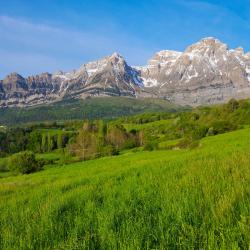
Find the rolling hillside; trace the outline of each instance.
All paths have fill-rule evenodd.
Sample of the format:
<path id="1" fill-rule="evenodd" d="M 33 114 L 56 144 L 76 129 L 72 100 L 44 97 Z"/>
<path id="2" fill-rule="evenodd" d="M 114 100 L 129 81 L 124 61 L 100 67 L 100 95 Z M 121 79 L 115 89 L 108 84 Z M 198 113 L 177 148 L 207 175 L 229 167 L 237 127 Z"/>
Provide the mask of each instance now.
<path id="1" fill-rule="evenodd" d="M 12 177 L 0 179 L 0 219 L 1 223 L 0 232 L 0 245 L 2 249 L 155 249 L 248 249 L 250 242 L 250 167 L 250 128 L 210 137 L 206 137 L 201 140 L 198 148 L 190 150 L 167 150 L 147 152 L 128 152 L 120 156 L 110 157 L 46 169 L 38 173 L 30 175 Z"/>

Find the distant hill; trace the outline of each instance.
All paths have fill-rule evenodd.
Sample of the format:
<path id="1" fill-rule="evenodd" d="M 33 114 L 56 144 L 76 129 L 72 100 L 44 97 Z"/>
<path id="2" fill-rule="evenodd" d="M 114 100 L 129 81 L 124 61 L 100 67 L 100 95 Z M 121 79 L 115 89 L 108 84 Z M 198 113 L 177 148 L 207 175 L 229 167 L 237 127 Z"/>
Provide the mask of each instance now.
<path id="1" fill-rule="evenodd" d="M 159 99 L 141 98 L 140 99 L 125 97 L 99 97 L 97 98 L 90 98 L 83 100 L 74 100 L 74 99 L 57 102 L 52 104 L 29 107 L 21 108 L 23 107 L 16 107 L 0 108 L 0 125 L 13 125 L 32 122 L 49 121 L 57 121 L 85 119 L 96 119 L 100 118 L 105 119 L 111 119 L 126 115 L 131 115 L 146 112 L 174 112 L 188 108 L 172 104 L 167 101 Z"/>

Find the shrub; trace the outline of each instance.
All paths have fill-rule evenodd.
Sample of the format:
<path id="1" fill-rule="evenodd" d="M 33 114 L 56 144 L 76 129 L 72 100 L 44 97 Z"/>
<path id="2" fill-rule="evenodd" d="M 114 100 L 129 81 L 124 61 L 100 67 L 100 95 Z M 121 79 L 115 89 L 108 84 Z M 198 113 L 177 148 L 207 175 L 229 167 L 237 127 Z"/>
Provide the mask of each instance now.
<path id="1" fill-rule="evenodd" d="M 124 143 L 121 149 L 130 149 L 136 147 L 136 142 L 134 138 L 128 138 Z"/>
<path id="2" fill-rule="evenodd" d="M 237 129 L 237 124 L 234 124 L 229 121 L 225 121 L 221 120 L 223 121 L 216 121 L 211 124 L 212 126 L 214 135 L 223 133 L 235 130 Z"/>
<path id="3" fill-rule="evenodd" d="M 23 174 L 27 174 L 41 170 L 44 164 L 45 163 L 41 160 L 36 160 L 35 155 L 33 152 L 29 151 L 22 151 L 24 152 L 20 152 L 13 155 L 9 158 L 8 165 L 9 169 L 14 172 Z"/>
<path id="4" fill-rule="evenodd" d="M 233 112 L 239 108 L 239 102 L 237 100 L 233 99 L 231 99 L 226 105 L 225 103 L 225 108 L 227 112 Z"/>
<path id="5" fill-rule="evenodd" d="M 145 144 L 144 149 L 146 151 L 152 151 L 158 149 L 158 143 L 155 141 L 149 141 Z"/>
<path id="6" fill-rule="evenodd" d="M 111 145 L 106 145 L 108 146 L 103 147 L 101 152 L 101 156 L 108 156 L 119 155 L 119 150 L 115 148 L 115 147 Z"/>
<path id="7" fill-rule="evenodd" d="M 7 158 L 4 158 L 0 159 L 0 172 L 7 172 L 8 170 Z"/>
<path id="8" fill-rule="evenodd" d="M 203 126 L 200 126 L 196 128 L 192 131 L 191 135 L 192 137 L 192 139 L 197 140 L 201 139 L 201 138 L 205 137 L 209 129 L 207 127 Z"/>
<path id="9" fill-rule="evenodd" d="M 132 134 L 132 135 L 136 135 L 137 134 L 137 130 L 136 129 L 132 129 L 128 132 Z"/>

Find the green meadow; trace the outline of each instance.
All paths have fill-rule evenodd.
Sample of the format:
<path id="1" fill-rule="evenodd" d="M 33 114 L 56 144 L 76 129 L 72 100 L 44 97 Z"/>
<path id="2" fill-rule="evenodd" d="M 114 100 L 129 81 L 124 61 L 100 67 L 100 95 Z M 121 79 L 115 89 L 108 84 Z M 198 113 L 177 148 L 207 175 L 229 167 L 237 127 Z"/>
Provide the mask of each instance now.
<path id="1" fill-rule="evenodd" d="M 218 135 L 206 137 L 200 140 L 198 147 L 191 149 L 165 150 L 134 152 L 128 151 L 124 154 L 65 165 L 50 167 L 46 167 L 42 171 L 28 175 L 12 176 L 0 179 L 0 249 L 7 249 L 185 249 L 249 249 L 250 239 L 250 129 L 246 128 Z M 54 153 L 46 156 L 55 159 Z"/>

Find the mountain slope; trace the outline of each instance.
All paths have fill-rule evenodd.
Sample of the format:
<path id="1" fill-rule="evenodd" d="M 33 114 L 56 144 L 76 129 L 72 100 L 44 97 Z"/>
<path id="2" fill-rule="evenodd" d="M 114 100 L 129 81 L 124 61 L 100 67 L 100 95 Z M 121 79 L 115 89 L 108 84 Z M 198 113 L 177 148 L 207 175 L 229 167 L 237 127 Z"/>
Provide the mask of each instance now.
<path id="1" fill-rule="evenodd" d="M 27 77 L 26 79 L 16 73 L 12 73 L 0 82 L 0 106 L 19 106 L 32 105 L 57 101 L 67 98 L 74 98 L 83 99 L 91 95 L 92 96 L 135 96 L 140 92 L 141 83 L 138 78 L 138 74 L 135 69 L 128 66 L 123 57 L 116 53 L 112 55 L 104 58 L 98 61 L 88 63 L 81 66 L 79 70 L 68 73 L 58 72 L 54 74 L 44 73 L 40 75 Z"/>
<path id="2" fill-rule="evenodd" d="M 24 78 L 16 73 L 12 73 L 0 82 L 0 106 L 25 106 L 58 101 L 65 99 L 84 99 L 89 96 L 119 96 L 142 97 L 150 97 L 166 99 L 176 104 L 197 106 L 199 105 L 225 102 L 232 98 L 250 98 L 250 53 L 245 54 L 242 48 L 238 48 L 234 50 L 229 50 L 228 46 L 217 39 L 208 37 L 190 46 L 183 52 L 164 50 L 156 53 L 146 66 L 138 67 L 132 67 L 127 64 L 123 57 L 116 53 L 96 61 L 87 63 L 83 65 L 77 70 L 67 73 L 60 71 L 54 74 L 44 73 L 40 75 Z"/>
<path id="3" fill-rule="evenodd" d="M 159 97 L 165 98 L 173 102 L 181 104 L 197 105 L 224 102 L 233 97 L 238 98 L 245 98 L 250 96 L 250 67 L 249 54 L 245 56 L 243 49 L 239 48 L 235 50 L 229 50 L 226 44 L 224 44 L 217 39 L 211 38 L 206 38 L 187 48 L 184 53 L 170 52 L 164 52 L 169 55 L 163 62 L 162 57 L 159 58 L 159 53 L 150 61 L 148 66 L 144 67 L 141 71 L 141 75 L 144 82 L 150 81 L 154 83 L 153 86 L 155 91 Z"/>
<path id="4" fill-rule="evenodd" d="M 117 117 L 147 112 L 174 112 L 178 110 L 183 110 L 184 108 L 178 105 L 172 104 L 165 100 L 144 98 L 108 97 L 101 97 L 97 98 L 88 98 L 84 100 L 66 100 L 46 105 L 40 105 L 32 107 L 28 107 L 24 108 L 20 107 L 8 107 L 0 109 L 0 125 L 14 125 L 22 123 L 52 121 L 60 121 L 80 119 L 80 120 L 87 119 L 111 119 Z"/>

